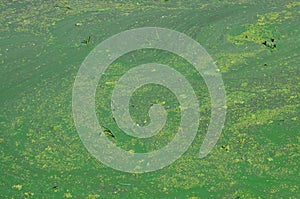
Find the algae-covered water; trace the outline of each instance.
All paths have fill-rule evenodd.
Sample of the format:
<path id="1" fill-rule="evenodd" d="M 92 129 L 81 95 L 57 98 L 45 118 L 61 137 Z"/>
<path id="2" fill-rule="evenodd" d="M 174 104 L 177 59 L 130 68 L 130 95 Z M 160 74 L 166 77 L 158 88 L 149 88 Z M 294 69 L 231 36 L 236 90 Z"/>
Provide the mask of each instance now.
<path id="1" fill-rule="evenodd" d="M 298 1 L 271 0 L 263 1 L 232 0 L 219 1 L 215 0 L 195 1 L 73 1 L 2 1 L 0 11 L 0 92 L 0 131 L 1 165 L 0 198 L 186 198 L 298 198 L 300 194 L 299 186 L 300 96 L 300 33 L 300 5 Z M 119 147 L 131 152 L 145 153 L 160 149 L 174 138 L 180 122 L 180 105 L 173 93 L 164 87 L 157 85 L 146 85 L 138 89 L 131 98 L 129 109 L 133 120 L 141 126 L 151 123 L 148 113 L 149 108 L 154 104 L 161 104 L 168 114 L 167 122 L 161 132 L 150 138 L 140 139 L 129 136 L 120 129 L 113 118 L 110 99 L 117 82 L 127 71 L 141 64 L 156 62 L 171 66 L 186 77 L 194 89 L 199 102 L 200 121 L 196 137 L 186 152 L 175 162 L 157 171 L 145 173 L 130 173 L 114 170 L 99 161 L 87 151 L 77 132 L 72 112 L 72 91 L 76 75 L 82 63 L 89 53 L 101 42 L 116 34 L 126 30 L 144 27 L 160 27 L 178 31 L 185 34 L 201 44 L 211 56 L 222 75 L 226 92 L 227 114 L 221 136 L 209 155 L 204 158 L 198 158 L 199 149 L 207 132 L 211 113 L 210 95 L 204 80 L 187 61 L 174 54 L 159 50 L 144 49 L 128 53 L 119 58 L 110 65 L 98 83 L 95 100 L 97 120 L 115 136 L 108 135 L 109 139 Z"/>

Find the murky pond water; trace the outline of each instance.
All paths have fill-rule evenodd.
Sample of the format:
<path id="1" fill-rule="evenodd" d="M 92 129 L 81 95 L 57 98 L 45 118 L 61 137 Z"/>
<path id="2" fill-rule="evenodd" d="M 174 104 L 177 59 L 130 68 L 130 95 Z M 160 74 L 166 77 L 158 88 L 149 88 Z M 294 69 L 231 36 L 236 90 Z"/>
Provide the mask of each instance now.
<path id="1" fill-rule="evenodd" d="M 0 68 L 1 82 L 0 127 L 1 169 L 0 194 L 1 198 L 264 198 L 296 198 L 300 195 L 299 186 L 299 119 L 300 115 L 299 84 L 300 77 L 299 2 L 293 1 L 267 1 L 255 3 L 251 1 L 212 1 L 199 2 L 173 1 L 126 1 L 95 2 L 79 1 L 72 2 L 6 1 L 1 3 L 0 25 Z M 108 167 L 100 162 L 87 151 L 80 139 L 74 124 L 72 112 L 72 90 L 76 75 L 84 59 L 98 44 L 111 36 L 126 30 L 141 27 L 162 27 L 182 32 L 201 44 L 211 56 L 222 75 L 226 91 L 227 109 L 226 121 L 220 138 L 208 156 L 202 159 L 198 158 L 199 149 L 207 132 L 211 114 L 210 95 L 204 80 L 186 60 L 172 53 L 160 50 L 144 49 L 128 53 L 113 62 L 98 83 L 95 101 L 97 119 L 107 129 L 106 135 L 112 143 L 132 153 L 145 153 L 158 150 L 166 145 L 175 137 L 180 125 L 181 113 L 182 108 L 175 95 L 168 89 L 159 85 L 146 85 L 136 90 L 130 101 L 129 110 L 133 120 L 142 127 L 151 123 L 148 111 L 153 104 L 159 104 L 165 108 L 168 116 L 166 124 L 160 132 L 151 138 L 139 139 L 125 134 L 118 126 L 113 118 L 110 99 L 114 88 L 120 78 L 129 70 L 141 64 L 153 62 L 171 66 L 186 77 L 193 88 L 199 101 L 200 122 L 197 134 L 192 144 L 180 158 L 168 166 L 154 172 L 133 174 L 118 171 Z"/>

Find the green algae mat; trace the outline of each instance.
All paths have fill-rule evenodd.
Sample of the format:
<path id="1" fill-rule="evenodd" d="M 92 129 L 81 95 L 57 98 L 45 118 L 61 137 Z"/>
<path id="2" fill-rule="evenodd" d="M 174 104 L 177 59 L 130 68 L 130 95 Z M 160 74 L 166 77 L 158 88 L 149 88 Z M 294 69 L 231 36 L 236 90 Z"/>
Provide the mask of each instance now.
<path id="1" fill-rule="evenodd" d="M 232 0 L 177 1 L 173 0 L 163 1 L 55 1 L 1 1 L 0 14 L 0 91 L 0 131 L 1 165 L 0 198 L 172 198 L 187 198 L 191 199 L 204 198 L 299 198 L 300 130 L 300 5 L 298 1 L 271 0 L 263 1 Z M 181 113 L 183 109 L 174 93 L 169 89 L 157 84 L 144 85 L 135 91 L 129 100 L 129 112 L 133 121 L 140 127 L 151 124 L 151 118 L 148 113 L 154 103 L 163 107 L 168 116 L 164 127 L 154 136 L 141 139 L 124 133 L 117 124 L 112 111 L 111 98 L 120 78 L 130 70 L 141 64 L 158 63 L 170 66 L 184 76 L 192 87 L 199 102 L 199 111 L 200 115 L 197 133 L 192 143 L 178 159 L 170 164 L 151 172 L 127 172 L 116 170 L 100 161 L 88 151 L 78 133 L 72 109 L 73 88 L 77 73 L 88 55 L 98 44 L 123 31 L 145 27 L 156 27 L 170 29 L 184 34 L 200 44 L 212 58 L 223 81 L 226 92 L 226 119 L 220 136 L 216 144 L 205 158 L 199 158 L 199 150 L 204 140 L 210 124 L 212 110 L 210 93 L 204 80 L 190 63 L 176 54 L 157 49 L 141 49 L 127 53 L 115 60 L 107 69 L 98 82 L 95 94 L 95 113 L 106 137 L 113 144 L 131 153 L 147 153 L 161 149 L 172 141 L 180 127 Z"/>

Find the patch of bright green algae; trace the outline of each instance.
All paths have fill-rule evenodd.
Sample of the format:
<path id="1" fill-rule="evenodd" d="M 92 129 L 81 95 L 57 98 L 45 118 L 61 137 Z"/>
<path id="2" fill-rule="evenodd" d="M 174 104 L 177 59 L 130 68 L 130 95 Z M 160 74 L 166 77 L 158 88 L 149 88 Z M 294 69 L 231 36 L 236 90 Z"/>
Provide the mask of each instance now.
<path id="1" fill-rule="evenodd" d="M 37 2 L 26 4 L 19 1 L 12 1 L 1 8 L 8 17 L 0 18 L 3 30 L 17 31 L 20 35 L 26 32 L 40 34 L 41 38 L 53 35 L 51 44 L 45 45 L 37 57 L 29 56 L 34 62 L 21 62 L 20 67 L 24 69 L 23 76 L 32 67 L 42 70 L 36 75 L 40 80 L 38 84 L 29 78 L 30 93 L 27 88 L 18 98 L 11 98 L 1 109 L 1 136 L 0 140 L 2 181 L 0 186 L 5 188 L 0 194 L 21 198 L 150 198 L 255 198 L 272 197 L 276 198 L 293 197 L 299 195 L 299 187 L 297 183 L 299 150 L 299 77 L 297 69 L 299 61 L 299 51 L 291 45 L 292 53 L 282 54 L 283 50 L 274 51 L 274 61 L 265 57 L 270 56 L 271 52 L 258 46 L 260 39 L 269 39 L 270 35 L 277 38 L 280 26 L 296 16 L 298 3 L 289 3 L 281 10 L 273 11 L 267 10 L 265 14 L 256 15 L 254 22 L 244 26 L 242 31 L 234 31 L 241 28 L 233 24 L 231 36 L 227 36 L 226 26 L 230 26 L 231 22 L 224 23 L 222 14 L 224 5 L 215 0 L 212 4 L 219 6 L 211 11 L 210 2 L 201 7 L 200 3 L 196 3 L 192 6 L 179 1 L 168 8 L 170 19 L 161 19 L 167 14 L 163 7 L 156 10 L 158 5 L 146 4 L 158 15 L 148 16 L 140 12 L 142 2 L 119 3 L 114 1 L 108 2 L 88 3 L 87 1 L 43 3 Z M 186 153 L 172 165 L 152 173 L 140 174 L 129 174 L 113 170 L 100 163 L 86 151 L 77 134 L 73 123 L 71 107 L 71 95 L 74 78 L 81 62 L 94 45 L 110 34 L 131 27 L 138 27 L 136 21 L 154 25 L 173 27 L 193 35 L 203 34 L 208 37 L 199 37 L 199 41 L 210 51 L 220 67 L 226 85 L 228 110 L 227 119 L 221 138 L 208 157 L 199 160 L 197 156 L 209 123 L 210 115 L 209 95 L 202 80 L 177 59 L 167 60 L 167 56 L 159 57 L 167 64 L 174 65 L 186 75 L 193 86 L 201 104 L 201 120 L 197 137 Z M 148 95 L 149 99 L 143 98 L 137 95 L 131 101 L 139 108 L 131 109 L 133 117 L 139 123 L 147 122 L 147 107 L 143 106 L 149 102 L 158 102 L 165 106 L 174 117 L 168 124 L 171 130 L 176 128 L 176 112 L 179 106 L 170 99 L 152 100 L 155 95 Z M 131 151 L 154 150 L 157 146 L 172 138 L 173 134 L 167 131 L 158 135 L 152 142 L 145 144 L 138 139 L 118 140 L 122 132 L 118 132 L 116 143 Z M 132 57 L 128 57 L 112 67 L 104 82 L 99 82 L 99 88 L 105 87 L 103 96 L 108 98 L 121 72 L 126 72 Z M 106 118 L 101 120 L 117 131 L 112 119 L 105 101 L 99 100 L 99 118 L 103 112 Z M 100 34 L 95 27 L 99 25 L 103 31 L 91 46 L 75 45 L 91 33 Z M 199 25 L 205 12 L 210 12 L 211 17 L 207 22 L 211 26 Z M 220 36 L 207 41 L 202 38 L 209 38 L 210 33 Z M 14 59 L 10 57 L 5 63 L 6 70 L 14 67 L 6 64 Z M 148 87 L 140 90 L 143 95 L 152 90 Z M 210 32 L 212 27 L 216 28 L 223 23 L 218 32 Z M 236 6 L 233 1 L 225 1 L 231 6 Z M 106 11 L 116 10 L 116 16 Z M 25 12 L 27 8 L 36 18 Z M 118 17 L 123 18 L 118 23 L 114 23 Z M 224 35 L 225 40 L 216 40 Z M 193 6 L 209 10 L 194 9 Z M 185 16 L 184 25 L 181 16 Z M 297 36 L 290 35 L 294 40 Z M 83 24 L 76 27 L 76 23 Z M 13 19 L 8 16 L 18 17 Z M 235 14 L 229 9 L 229 13 Z"/>
<path id="2" fill-rule="evenodd" d="M 300 6 L 296 3 L 292 3 L 292 2 L 288 4 L 287 4 L 285 10 L 281 10 L 277 12 L 268 12 L 264 14 L 257 14 L 257 21 L 254 23 L 250 24 L 246 24 L 244 25 L 245 29 L 245 31 L 240 34 L 235 36 L 231 35 L 228 35 L 228 41 L 229 41 L 237 45 L 243 45 L 246 41 L 261 44 L 261 42 L 265 40 L 270 40 L 268 39 L 273 38 L 280 39 L 285 37 L 281 35 L 279 35 L 277 26 L 287 21 L 287 20 L 296 19 L 298 18 L 300 13 L 299 10 L 295 9 L 290 9 L 295 7 L 296 6 Z"/>
<path id="3" fill-rule="evenodd" d="M 278 29 L 281 25 L 290 21 L 299 19 L 300 13 L 298 9 L 299 3 L 297 2 L 291 2 L 285 5 L 284 9 L 280 10 L 276 12 L 267 12 L 263 14 L 257 14 L 255 23 L 247 23 L 242 25 L 244 30 L 238 35 L 230 34 L 227 35 L 227 40 L 234 45 L 243 47 L 244 52 L 234 53 L 225 53 L 217 56 L 219 68 L 221 72 L 226 72 L 230 70 L 230 66 L 243 64 L 247 64 L 245 58 L 252 58 L 258 55 L 263 52 L 265 48 L 260 47 L 260 48 L 253 49 L 252 44 L 256 44 L 261 45 L 263 41 L 268 41 L 272 38 L 274 38 L 276 43 L 279 40 L 284 40 L 286 37 L 286 35 L 280 33 Z"/>

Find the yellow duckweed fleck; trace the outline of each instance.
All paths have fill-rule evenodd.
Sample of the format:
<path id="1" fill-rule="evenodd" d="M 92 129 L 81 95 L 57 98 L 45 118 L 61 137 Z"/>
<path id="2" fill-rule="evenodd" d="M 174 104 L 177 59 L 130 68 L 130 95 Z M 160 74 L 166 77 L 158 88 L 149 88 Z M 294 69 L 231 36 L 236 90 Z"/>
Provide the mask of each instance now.
<path id="1" fill-rule="evenodd" d="M 1 143 L 5 140 L 3 138 L 0 138 L 0 143 Z"/>
<path id="2" fill-rule="evenodd" d="M 49 146 L 48 146 L 44 149 L 47 151 L 51 151 L 53 149 Z"/>
<path id="3" fill-rule="evenodd" d="M 266 159 L 269 161 L 273 161 L 273 158 L 269 157 Z"/>
<path id="4" fill-rule="evenodd" d="M 64 198 L 72 198 L 72 197 L 71 193 L 67 192 L 68 193 L 64 193 Z"/>
<path id="5" fill-rule="evenodd" d="M 245 143 L 246 139 L 242 138 L 238 141 L 242 144 Z"/>
<path id="6" fill-rule="evenodd" d="M 166 102 L 164 101 L 157 104 L 161 105 L 165 105 Z"/>
<path id="7" fill-rule="evenodd" d="M 128 151 L 133 154 L 134 152 L 135 154 L 135 151 L 131 149 L 131 150 Z"/>
<path id="8" fill-rule="evenodd" d="M 25 192 L 24 194 L 26 199 L 27 198 L 28 198 L 34 195 L 34 193 L 29 192 Z"/>
<path id="9" fill-rule="evenodd" d="M 22 185 L 18 184 L 19 185 L 13 185 L 12 188 L 19 190 L 23 189 L 22 188 Z"/>
<path id="10" fill-rule="evenodd" d="M 116 85 L 117 82 L 115 81 L 111 82 L 105 82 L 106 85 Z"/>
<path id="11" fill-rule="evenodd" d="M 221 148 L 222 150 L 229 151 L 230 149 L 229 145 L 222 145 Z"/>
<path id="12" fill-rule="evenodd" d="M 100 197 L 100 195 L 96 194 L 89 194 L 88 197 L 88 199 L 96 199 Z"/>

